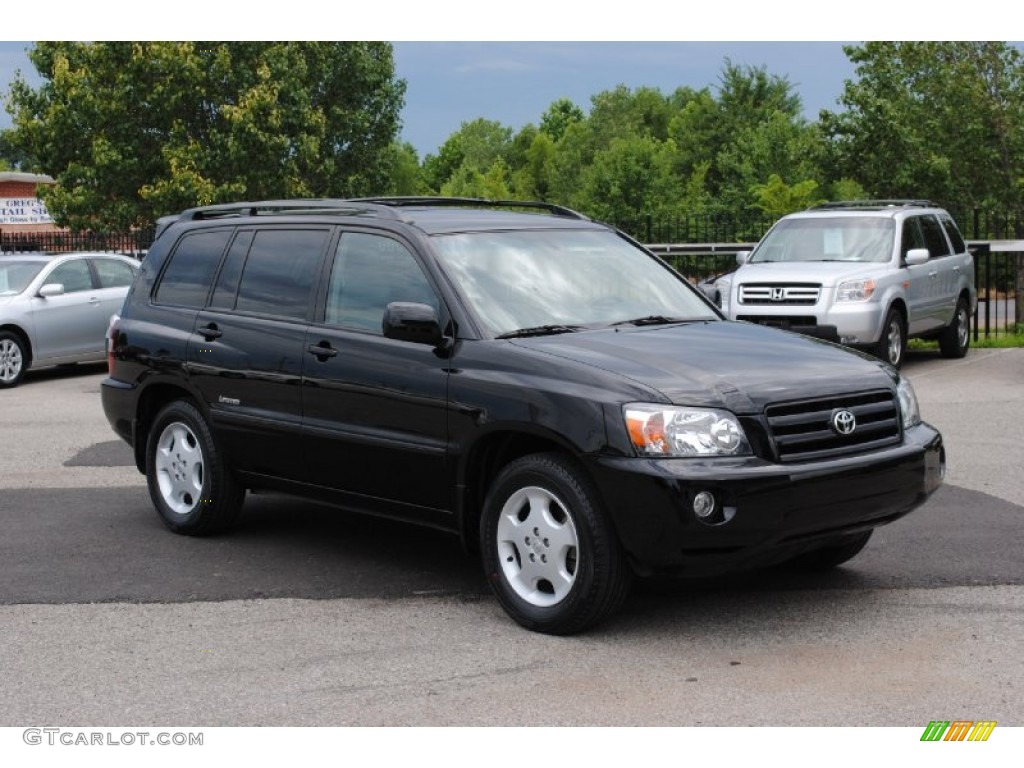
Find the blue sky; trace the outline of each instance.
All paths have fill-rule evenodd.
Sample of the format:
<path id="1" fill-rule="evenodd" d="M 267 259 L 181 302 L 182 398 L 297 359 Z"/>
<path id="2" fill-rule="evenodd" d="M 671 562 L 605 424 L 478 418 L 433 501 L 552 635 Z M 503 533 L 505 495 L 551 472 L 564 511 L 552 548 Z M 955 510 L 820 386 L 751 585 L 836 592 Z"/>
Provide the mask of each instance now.
<path id="1" fill-rule="evenodd" d="M 715 88 L 726 57 L 737 65 L 764 66 L 772 74 L 786 77 L 801 98 L 807 119 L 816 119 L 820 109 L 837 109 L 844 81 L 855 74 L 836 36 L 854 40 L 891 39 L 1024 39 L 1024 14 L 1007 10 L 1003 0 L 972 0 L 969 11 L 950 13 L 939 6 L 924 14 L 919 4 L 885 0 L 858 0 L 855 9 L 808 0 L 734 0 L 702 3 L 637 0 L 612 4 L 535 0 L 488 4 L 475 0 L 397 0 L 317 6 L 254 6 L 241 13 L 233 3 L 212 3 L 208 0 L 176 0 L 172 12 L 140 16 L 137 4 L 124 0 L 48 0 L 41 11 L 14 10 L 4 15 L 4 37 L 28 39 L 306 39 L 393 40 L 397 75 L 408 82 L 402 134 L 421 154 L 433 153 L 462 123 L 482 116 L 517 130 L 538 120 L 552 101 L 565 96 L 589 111 L 591 96 L 619 85 L 655 87 L 668 94 L 680 86 Z M 34 73 L 24 53 L 25 43 L 0 42 L 0 96 L 16 69 Z M 10 125 L 10 117 L 0 108 L 0 129 Z"/>
<path id="2" fill-rule="evenodd" d="M 542 114 L 554 100 L 565 97 L 589 111 L 591 96 L 619 85 L 656 87 L 666 94 L 681 86 L 716 88 L 726 58 L 735 64 L 766 67 L 769 73 L 786 77 L 802 99 L 807 119 L 816 119 L 819 109 L 835 109 L 845 79 L 853 77 L 853 68 L 837 42 L 638 42 L 394 42 L 396 74 L 407 82 L 402 135 L 422 156 L 434 152 L 464 122 L 480 117 L 495 120 L 517 131 L 528 123 L 538 123 Z M 5 92 L 16 70 L 32 76 L 36 74 L 25 52 L 29 42 L 0 42 L 0 92 Z M 10 117 L 4 110 L 0 117 L 0 128 L 10 127 Z"/>

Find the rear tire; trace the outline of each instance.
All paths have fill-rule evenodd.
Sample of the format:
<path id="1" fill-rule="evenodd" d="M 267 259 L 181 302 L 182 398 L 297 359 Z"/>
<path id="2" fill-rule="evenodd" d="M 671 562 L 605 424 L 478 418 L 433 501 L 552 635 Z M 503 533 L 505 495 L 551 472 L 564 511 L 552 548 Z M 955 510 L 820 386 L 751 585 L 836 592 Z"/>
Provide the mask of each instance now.
<path id="1" fill-rule="evenodd" d="M 149 432 L 146 451 L 146 476 L 151 499 L 164 524 L 174 532 L 187 535 L 203 536 L 222 532 L 233 524 L 241 511 L 245 490 L 237 482 L 223 460 L 203 415 L 191 402 L 175 401 L 164 407 L 157 416 Z"/>
<path id="2" fill-rule="evenodd" d="M 496 598 L 510 617 L 527 629 L 555 635 L 567 635 L 587 629 L 617 610 L 628 593 L 631 574 L 614 532 L 599 504 L 599 496 L 581 467 L 567 457 L 551 453 L 525 456 L 509 464 L 499 473 L 485 500 L 480 530 L 482 559 L 486 575 Z"/>
<path id="3" fill-rule="evenodd" d="M 962 297 L 958 302 L 952 321 L 942 332 L 938 339 L 941 355 L 946 358 L 957 359 L 966 356 L 970 343 L 970 314 L 967 302 Z"/>

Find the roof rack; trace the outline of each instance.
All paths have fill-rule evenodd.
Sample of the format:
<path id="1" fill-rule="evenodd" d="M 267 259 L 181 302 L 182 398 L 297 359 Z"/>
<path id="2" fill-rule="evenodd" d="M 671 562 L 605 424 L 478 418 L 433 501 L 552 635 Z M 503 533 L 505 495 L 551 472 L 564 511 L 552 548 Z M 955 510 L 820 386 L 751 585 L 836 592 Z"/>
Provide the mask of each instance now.
<path id="1" fill-rule="evenodd" d="M 189 209 L 178 215 L 177 220 L 197 220 L 244 216 L 322 214 L 327 213 L 351 215 L 380 215 L 394 219 L 400 218 L 392 208 L 382 205 L 367 204 L 368 201 L 360 201 L 340 199 L 293 199 L 235 203 L 203 206 Z"/>
<path id="2" fill-rule="evenodd" d="M 367 203 L 400 207 L 470 207 L 495 209 L 499 208 L 516 209 L 529 209 L 545 211 L 553 215 L 582 220 L 590 220 L 586 216 L 572 209 L 556 204 L 540 201 L 504 200 L 493 200 L 481 198 L 456 197 L 408 196 L 393 196 L 389 197 L 378 197 L 356 198 L 348 202 Z"/>
<path id="3" fill-rule="evenodd" d="M 920 199 L 870 199 L 866 200 L 840 201 L 820 203 L 807 210 L 849 209 L 858 209 L 896 207 L 939 207 L 931 201 Z"/>

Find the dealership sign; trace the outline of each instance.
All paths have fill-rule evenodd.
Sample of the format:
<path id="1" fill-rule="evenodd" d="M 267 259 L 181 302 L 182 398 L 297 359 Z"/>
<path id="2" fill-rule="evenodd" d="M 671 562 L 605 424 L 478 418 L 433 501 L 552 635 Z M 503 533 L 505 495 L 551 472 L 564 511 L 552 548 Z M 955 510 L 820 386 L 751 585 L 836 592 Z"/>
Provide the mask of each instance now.
<path id="1" fill-rule="evenodd" d="M 36 198 L 0 198 L 0 226 L 28 224 L 52 224 L 53 220 L 49 214 L 45 205 L 42 201 Z"/>

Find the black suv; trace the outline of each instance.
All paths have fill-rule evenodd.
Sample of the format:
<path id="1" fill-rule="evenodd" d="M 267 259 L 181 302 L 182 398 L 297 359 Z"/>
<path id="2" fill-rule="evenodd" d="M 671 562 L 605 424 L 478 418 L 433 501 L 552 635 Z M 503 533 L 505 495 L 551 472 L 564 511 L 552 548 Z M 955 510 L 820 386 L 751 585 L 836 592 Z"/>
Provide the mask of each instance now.
<path id="1" fill-rule="evenodd" d="M 247 489 L 277 489 L 457 533 L 482 559 L 486 577 L 506 612 L 527 628 L 559 635 L 579 631 L 606 616 L 623 601 L 633 574 L 704 575 L 783 562 L 804 568 L 834 567 L 860 552 L 874 529 L 911 511 L 941 484 L 945 463 L 941 435 L 921 420 L 910 383 L 881 361 L 814 339 L 726 319 L 684 279 L 629 237 L 567 209 L 545 204 L 402 198 L 397 199 L 276 201 L 196 208 L 164 222 L 110 335 L 110 374 L 101 387 L 104 410 L 115 431 L 131 444 L 156 509 L 169 529 L 197 536 L 223 531 L 237 519 Z"/>

